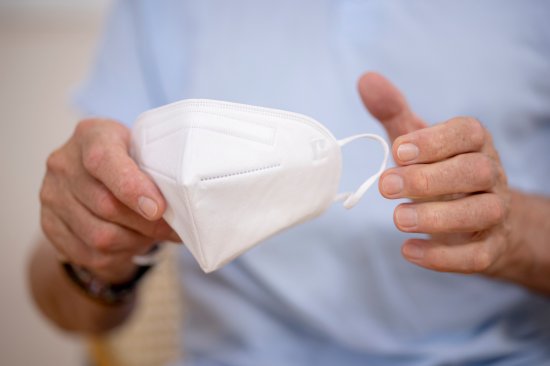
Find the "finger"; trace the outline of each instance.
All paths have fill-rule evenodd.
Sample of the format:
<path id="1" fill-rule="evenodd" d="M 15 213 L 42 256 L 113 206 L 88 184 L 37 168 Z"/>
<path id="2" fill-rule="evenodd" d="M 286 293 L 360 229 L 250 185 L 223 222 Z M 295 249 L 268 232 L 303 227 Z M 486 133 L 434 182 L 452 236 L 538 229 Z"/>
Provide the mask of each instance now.
<path id="1" fill-rule="evenodd" d="M 501 223 L 505 215 L 505 210 L 504 205 L 498 195 L 491 193 L 483 193 L 469 196 L 452 201 L 440 202 L 407 203 L 399 205 L 394 212 L 394 221 L 397 228 L 403 232 L 436 233 L 474 232 L 486 229 Z"/>
<path id="2" fill-rule="evenodd" d="M 365 106 L 372 115 L 382 123 L 392 142 L 399 136 L 427 127 L 427 124 L 414 115 L 400 91 L 386 79 L 378 73 L 370 72 L 363 75 L 359 80 L 358 87 L 361 98 Z"/>
<path id="3" fill-rule="evenodd" d="M 95 126 L 91 127 L 84 125 L 81 129 L 91 128 L 91 132 L 87 133 L 82 151 L 82 161 L 84 166 L 90 174 L 104 184 L 122 203 L 149 220 L 156 220 L 160 219 L 165 209 L 165 202 L 160 192 L 152 180 L 139 169 L 128 153 L 129 139 L 129 132 L 125 127 L 114 122 L 105 122 L 111 127 L 107 128 Z"/>
<path id="4" fill-rule="evenodd" d="M 151 221 L 144 218 L 130 209 L 116 198 L 102 183 L 84 172 L 75 174 L 73 178 L 72 193 L 76 199 L 96 216 L 102 220 L 118 224 L 143 235 L 158 240 L 177 240 L 172 229 L 164 220 Z"/>
<path id="5" fill-rule="evenodd" d="M 41 210 L 41 225 L 44 233 L 50 242 L 61 255 L 73 263 L 79 265 L 84 265 L 92 255 L 92 250 L 83 242 L 75 236 L 65 224 L 51 209 L 43 206 Z"/>
<path id="6" fill-rule="evenodd" d="M 111 278 L 119 278 L 128 272 L 128 268 L 134 268 L 132 261 L 133 253 L 127 251 L 107 254 L 100 251 L 95 250 L 79 239 L 63 221 L 60 217 L 56 216 L 55 213 L 47 208 L 43 208 L 42 223 L 44 231 L 50 242 L 63 257 L 74 265 L 80 266 L 101 274 L 108 280 Z M 143 254 L 147 250 L 143 250 L 138 253 Z"/>
<path id="7" fill-rule="evenodd" d="M 498 246 L 492 245 L 492 239 L 470 242 L 460 245 L 447 245 L 446 243 L 435 240 L 419 239 L 410 239 L 406 241 L 402 247 L 402 253 L 405 258 L 413 263 L 428 269 L 444 272 L 465 273 L 489 273 L 493 264 L 496 263 L 501 254 Z"/>
<path id="8" fill-rule="evenodd" d="M 407 134 L 396 139 L 392 148 L 392 153 L 397 164 L 404 165 L 436 162 L 462 153 L 475 152 L 481 151 L 485 143 L 486 133 L 484 127 L 475 119 L 467 117 L 458 117 L 441 124 Z"/>
<path id="9" fill-rule="evenodd" d="M 101 220 L 89 211 L 75 199 L 68 194 L 64 201 L 64 207 L 59 207 L 60 216 L 74 234 L 87 245 L 95 251 L 106 253 L 126 252 L 141 253 L 146 248 L 150 247 L 155 240 L 113 223 Z"/>
<path id="10" fill-rule="evenodd" d="M 392 199 L 401 198 L 422 199 L 444 195 L 490 191 L 497 182 L 498 170 L 494 160 L 481 153 L 466 153 L 433 164 L 417 164 L 389 169 L 381 176 L 379 183 L 380 191 L 384 197 Z"/>

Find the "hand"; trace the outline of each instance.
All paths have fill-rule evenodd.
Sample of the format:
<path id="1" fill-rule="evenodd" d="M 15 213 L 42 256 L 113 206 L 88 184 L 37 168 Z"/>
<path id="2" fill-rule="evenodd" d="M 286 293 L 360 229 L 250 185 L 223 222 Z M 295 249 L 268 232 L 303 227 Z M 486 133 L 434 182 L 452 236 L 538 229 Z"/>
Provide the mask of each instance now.
<path id="1" fill-rule="evenodd" d="M 448 272 L 493 274 L 501 270 L 507 260 L 515 250 L 509 242 L 508 218 L 511 195 L 505 174 L 489 133 L 476 119 L 468 117 L 457 117 L 431 127 L 414 115 L 397 89 L 379 74 L 369 73 L 360 78 L 359 89 L 364 103 L 373 116 L 382 123 L 393 143 L 392 151 L 397 167 L 389 169 L 380 177 L 379 187 L 381 194 L 388 199 L 410 198 L 414 202 L 401 204 L 394 211 L 394 221 L 397 228 L 404 232 L 432 234 L 430 239 L 409 239 L 403 244 L 402 253 L 406 259 L 425 268 Z"/>
<path id="2" fill-rule="evenodd" d="M 59 254 L 75 264 L 85 267 L 99 277 L 112 282 L 122 282 L 131 277 L 137 267 L 132 262 L 132 256 L 145 253 L 157 242 L 163 240 L 179 241 L 178 237 L 161 218 L 166 206 L 164 199 L 154 183 L 142 172 L 128 155 L 129 139 L 129 129 L 114 121 L 99 119 L 91 119 L 80 122 L 68 142 L 50 155 L 47 161 L 47 169 L 40 194 L 41 204 L 41 223 L 44 232 Z"/>

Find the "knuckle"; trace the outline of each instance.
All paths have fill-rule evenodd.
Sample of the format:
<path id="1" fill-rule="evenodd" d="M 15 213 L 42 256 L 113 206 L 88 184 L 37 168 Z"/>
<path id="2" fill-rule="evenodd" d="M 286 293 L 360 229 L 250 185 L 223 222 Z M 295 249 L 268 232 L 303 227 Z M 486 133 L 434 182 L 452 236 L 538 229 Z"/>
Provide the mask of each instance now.
<path id="1" fill-rule="evenodd" d="M 90 245 L 97 250 L 103 252 L 109 252 L 113 250 L 116 244 L 116 234 L 114 230 L 107 228 L 97 229 L 92 231 L 90 239 Z"/>
<path id="2" fill-rule="evenodd" d="M 111 221 L 118 216 L 120 211 L 118 201 L 111 192 L 107 190 L 103 190 L 103 191 L 99 193 L 96 201 L 97 213 L 100 217 Z"/>
<path id="3" fill-rule="evenodd" d="M 46 165 L 47 171 L 56 172 L 64 172 L 66 168 L 66 160 L 61 149 L 57 149 L 51 153 L 48 157 L 46 161 Z"/>
<path id="4" fill-rule="evenodd" d="M 39 193 L 39 199 L 42 206 L 56 206 L 56 201 L 60 201 L 62 190 L 57 187 L 55 178 L 50 175 L 51 174 L 46 174 L 41 185 Z"/>
<path id="5" fill-rule="evenodd" d="M 49 215 L 43 212 L 41 212 L 40 222 L 42 230 L 46 235 L 46 236 L 50 237 L 55 230 L 55 225 L 53 221 Z"/>
<path id="6" fill-rule="evenodd" d="M 483 145 L 485 141 L 485 129 L 479 120 L 475 118 L 471 117 L 463 117 L 462 120 L 466 128 L 468 137 L 475 148 L 480 149 Z"/>
<path id="7" fill-rule="evenodd" d="M 425 215 L 424 219 L 422 220 L 423 215 L 419 215 L 419 220 L 423 225 L 427 229 L 434 232 L 438 232 L 442 231 L 446 229 L 445 220 L 442 210 L 432 210 L 429 215 Z"/>
<path id="8" fill-rule="evenodd" d="M 485 155 L 480 154 L 479 158 L 476 160 L 474 173 L 480 185 L 482 185 L 482 188 L 487 189 L 493 187 L 496 182 L 497 176 L 497 171 L 494 163 L 492 159 Z"/>
<path id="9" fill-rule="evenodd" d="M 489 221 L 494 224 L 496 224 L 500 223 L 504 220 L 505 216 L 505 206 L 503 200 L 498 197 L 499 196 L 494 195 L 493 199 L 489 201 Z"/>
<path id="10" fill-rule="evenodd" d="M 45 182 L 42 186 L 39 193 L 39 198 L 42 205 L 48 205 L 52 203 L 53 201 L 53 196 L 52 191 L 47 183 Z"/>
<path id="11" fill-rule="evenodd" d="M 430 173 L 423 169 L 415 169 L 412 174 L 410 182 L 411 188 L 414 194 L 418 194 L 420 195 L 427 194 L 431 191 L 433 178 Z"/>
<path id="12" fill-rule="evenodd" d="M 84 166 L 89 172 L 93 172 L 97 171 L 100 166 L 106 162 L 107 156 L 105 148 L 99 144 L 94 144 L 83 152 L 83 158 L 82 156 Z"/>
<path id="13" fill-rule="evenodd" d="M 84 136 L 88 133 L 88 131 L 96 125 L 97 121 L 97 119 L 89 118 L 88 118 L 81 120 L 76 126 L 74 131 L 74 135 L 77 137 Z"/>
<path id="14" fill-rule="evenodd" d="M 473 273 L 477 273 L 484 272 L 488 270 L 492 263 L 492 257 L 488 250 L 482 247 L 480 247 L 474 251 L 473 255 L 471 259 L 471 267 L 466 271 Z"/>

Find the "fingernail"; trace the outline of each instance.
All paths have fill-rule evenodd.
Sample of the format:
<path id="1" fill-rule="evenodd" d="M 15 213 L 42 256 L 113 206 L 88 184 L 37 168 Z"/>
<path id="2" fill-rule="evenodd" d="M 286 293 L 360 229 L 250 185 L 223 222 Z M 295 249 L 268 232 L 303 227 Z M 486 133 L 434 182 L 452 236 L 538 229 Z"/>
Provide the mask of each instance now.
<path id="1" fill-rule="evenodd" d="M 420 259 L 424 257 L 424 250 L 420 245 L 413 243 L 409 242 L 403 247 L 403 251 L 406 257 L 413 259 Z"/>
<path id="2" fill-rule="evenodd" d="M 417 146 L 411 143 L 404 143 L 399 146 L 397 150 L 397 155 L 399 159 L 400 160 L 404 162 L 412 161 L 413 160 L 417 158 L 419 154 L 419 150 Z"/>
<path id="3" fill-rule="evenodd" d="M 396 220 L 399 225 L 404 228 L 413 228 L 417 226 L 417 213 L 415 208 L 409 207 L 399 207 L 396 212 Z"/>
<path id="4" fill-rule="evenodd" d="M 155 217 L 158 211 L 158 207 L 157 203 L 153 200 L 147 197 L 144 196 L 140 196 L 138 200 L 138 204 L 140 209 L 144 216 L 148 217 L 146 218 L 151 218 Z"/>
<path id="5" fill-rule="evenodd" d="M 404 185 L 402 177 L 396 174 L 390 174 L 386 176 L 385 176 L 382 182 L 382 188 L 383 192 L 389 195 L 394 195 L 400 193 L 403 189 L 403 185 Z"/>

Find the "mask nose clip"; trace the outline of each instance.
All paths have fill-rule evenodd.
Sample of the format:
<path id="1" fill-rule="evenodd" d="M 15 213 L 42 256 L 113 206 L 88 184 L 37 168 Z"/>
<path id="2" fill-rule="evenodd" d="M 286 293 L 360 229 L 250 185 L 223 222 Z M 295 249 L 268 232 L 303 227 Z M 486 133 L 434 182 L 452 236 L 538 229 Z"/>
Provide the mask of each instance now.
<path id="1" fill-rule="evenodd" d="M 345 192 L 337 194 L 334 201 L 344 201 L 343 206 L 348 209 L 352 208 L 356 205 L 366 192 L 382 174 L 386 167 L 389 154 L 389 147 L 386 141 L 380 136 L 373 134 L 358 134 L 337 141 L 338 145 L 342 147 L 355 140 L 363 138 L 374 140 L 378 142 L 382 145 L 384 152 L 384 157 L 381 165 L 378 171 L 363 182 L 355 192 Z"/>

